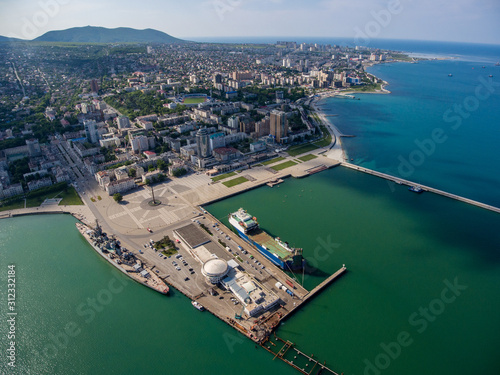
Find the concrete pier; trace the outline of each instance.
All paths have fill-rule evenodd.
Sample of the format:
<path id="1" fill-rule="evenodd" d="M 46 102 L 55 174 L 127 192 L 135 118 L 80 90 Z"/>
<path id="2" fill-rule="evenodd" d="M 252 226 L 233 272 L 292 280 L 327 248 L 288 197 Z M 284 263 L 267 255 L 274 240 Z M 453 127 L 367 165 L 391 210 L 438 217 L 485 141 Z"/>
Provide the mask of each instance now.
<path id="1" fill-rule="evenodd" d="M 387 174 L 369 169 L 349 163 L 343 162 L 341 165 L 348 168 L 359 171 L 379 177 L 400 184 L 410 186 L 418 186 L 424 190 L 466 203 L 485 209 L 495 212 L 500 213 L 500 208 L 496 207 L 476 201 L 450 193 L 437 189 L 424 185 L 400 178 Z"/>

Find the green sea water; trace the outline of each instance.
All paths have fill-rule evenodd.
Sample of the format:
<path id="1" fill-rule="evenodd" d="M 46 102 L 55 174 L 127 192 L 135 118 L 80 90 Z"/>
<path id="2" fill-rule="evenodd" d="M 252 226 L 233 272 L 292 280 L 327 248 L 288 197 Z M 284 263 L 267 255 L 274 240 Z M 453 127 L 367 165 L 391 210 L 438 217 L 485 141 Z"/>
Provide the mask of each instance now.
<path id="1" fill-rule="evenodd" d="M 325 361 L 337 372 L 346 374 L 498 374 L 500 369 L 498 350 L 500 342 L 500 233 L 500 215 L 429 193 L 417 195 L 398 185 L 391 186 L 383 180 L 339 167 L 304 179 L 289 179 L 278 187 L 257 189 L 206 207 L 224 222 L 228 213 L 243 206 L 256 216 L 263 228 L 298 247 L 302 247 L 311 267 L 304 276 L 304 285 L 310 289 L 345 263 L 350 270 L 279 327 L 278 335 L 297 344 L 300 349 Z M 35 216 L 0 220 L 0 338 L 1 374 L 213 374 L 221 371 L 242 374 L 294 374 L 298 372 L 259 348 L 208 312 L 200 313 L 192 307 L 189 300 L 174 290 L 171 297 L 163 296 L 129 280 L 96 254 L 75 229 L 73 218 L 66 216 Z M 7 367 L 6 281 L 8 264 L 16 264 L 16 369 Z M 443 292 L 451 284 L 459 284 L 459 290 Z M 430 309 L 428 315 L 422 315 L 420 308 Z M 406 345 L 392 344 L 399 340 Z"/>
<path id="2" fill-rule="evenodd" d="M 338 168 L 300 180 L 289 179 L 278 188 L 261 188 L 207 207 L 215 216 L 225 222 L 227 213 L 243 207 L 258 218 L 261 227 L 303 249 L 309 263 L 316 267 L 312 274 L 304 276 L 306 288 L 311 288 L 346 263 L 349 272 L 304 307 L 278 330 L 279 335 L 324 359 L 337 371 L 347 374 L 500 374 L 498 347 L 500 343 L 500 233 L 500 215 L 436 195 L 410 193 L 405 186 L 390 185 L 384 180 L 347 169 Z M 455 295 L 449 294 L 449 283 L 459 285 Z M 391 345 L 399 339 L 405 344 Z"/>
<path id="3" fill-rule="evenodd" d="M 55 215 L 14 218 L 0 221 L 0 374 L 38 375 L 101 374 L 213 374 L 225 369 L 235 369 L 241 374 L 270 373 L 295 373 L 283 363 L 273 361 L 269 354 L 240 335 L 227 325 L 207 312 L 202 313 L 192 307 L 189 299 L 174 290 L 168 298 L 132 281 L 95 253 L 76 229 L 72 217 Z M 16 368 L 8 367 L 7 312 L 6 290 L 8 267 L 15 264 L 16 276 Z"/>

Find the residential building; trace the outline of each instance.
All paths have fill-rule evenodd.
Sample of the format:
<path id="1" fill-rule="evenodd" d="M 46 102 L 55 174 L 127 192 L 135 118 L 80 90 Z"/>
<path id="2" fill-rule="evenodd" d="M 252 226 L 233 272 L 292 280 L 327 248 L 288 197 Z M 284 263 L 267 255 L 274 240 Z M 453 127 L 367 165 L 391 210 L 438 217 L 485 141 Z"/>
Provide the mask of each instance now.
<path id="1" fill-rule="evenodd" d="M 97 80 L 96 79 L 92 79 L 90 83 L 91 92 L 97 93 L 99 90 L 99 84 Z"/>
<path id="2" fill-rule="evenodd" d="M 130 121 L 128 117 L 126 116 L 118 116 L 116 122 L 117 120 L 118 129 L 125 129 L 130 127 Z"/>
<path id="3" fill-rule="evenodd" d="M 128 191 L 136 187 L 135 182 L 133 178 L 129 178 L 123 180 L 110 182 L 106 187 L 106 191 L 110 196 L 115 194 L 118 193 L 123 193 Z"/>
<path id="4" fill-rule="evenodd" d="M 31 181 L 27 183 L 27 184 L 29 191 L 31 191 L 39 189 L 44 187 L 51 186 L 53 183 L 51 178 L 49 177 Z"/>
<path id="5" fill-rule="evenodd" d="M 3 187 L 1 183 L 0 185 L 0 198 L 10 198 L 24 193 L 24 191 L 21 183 L 17 183 L 19 184 L 14 184 Z"/>
<path id="6" fill-rule="evenodd" d="M 197 132 L 196 136 L 197 148 L 197 155 L 201 158 L 205 158 L 210 156 L 211 154 L 210 144 L 209 139 L 209 133 L 207 129 L 206 128 L 202 128 Z"/>
<path id="7" fill-rule="evenodd" d="M 40 142 L 36 139 L 28 139 L 30 140 L 26 140 L 26 144 L 28 147 L 28 152 L 30 157 L 34 157 L 39 156 L 41 155 L 41 151 L 39 143 Z"/>
<path id="8" fill-rule="evenodd" d="M 285 112 L 280 111 L 276 110 L 272 110 L 270 118 L 270 134 L 275 138 L 278 143 L 280 143 L 287 137 L 288 131 L 288 123 Z"/>
<path id="9" fill-rule="evenodd" d="M 221 162 L 227 162 L 238 158 L 241 154 L 237 149 L 230 147 L 219 147 L 221 148 L 214 149 L 213 152 L 215 159 Z"/>
<path id="10" fill-rule="evenodd" d="M 84 122 L 85 134 L 88 141 L 89 142 L 93 144 L 98 143 L 99 137 L 98 129 L 96 121 L 92 120 L 89 120 Z"/>
<path id="11" fill-rule="evenodd" d="M 111 175 L 109 171 L 105 170 L 106 171 L 100 171 L 95 174 L 95 178 L 101 188 L 105 191 L 106 187 L 111 181 L 110 177 Z"/>

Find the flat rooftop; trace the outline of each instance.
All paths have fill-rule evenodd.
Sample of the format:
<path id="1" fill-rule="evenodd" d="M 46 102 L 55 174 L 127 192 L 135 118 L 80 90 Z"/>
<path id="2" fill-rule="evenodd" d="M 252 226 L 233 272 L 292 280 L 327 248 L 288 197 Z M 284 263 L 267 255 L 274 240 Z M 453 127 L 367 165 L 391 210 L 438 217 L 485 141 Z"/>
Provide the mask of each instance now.
<path id="1" fill-rule="evenodd" d="M 200 229 L 194 224 L 191 224 L 175 230 L 174 231 L 191 249 L 195 249 L 195 248 L 210 242 L 210 241 L 201 229 Z"/>

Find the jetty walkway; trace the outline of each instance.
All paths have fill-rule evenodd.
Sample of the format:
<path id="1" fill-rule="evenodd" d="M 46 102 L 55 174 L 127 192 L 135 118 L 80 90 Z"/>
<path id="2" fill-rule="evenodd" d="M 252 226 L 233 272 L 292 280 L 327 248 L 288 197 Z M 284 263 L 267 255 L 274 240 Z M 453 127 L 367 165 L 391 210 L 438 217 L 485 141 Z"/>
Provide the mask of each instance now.
<path id="1" fill-rule="evenodd" d="M 342 162 L 341 165 L 348 168 L 359 171 L 379 177 L 400 184 L 410 186 L 417 186 L 421 188 L 425 191 L 431 192 L 437 194 L 482 208 L 495 212 L 500 213 L 500 208 L 483 203 L 447 192 L 434 188 L 407 180 L 400 178 L 387 174 L 369 169 L 346 162 Z"/>

